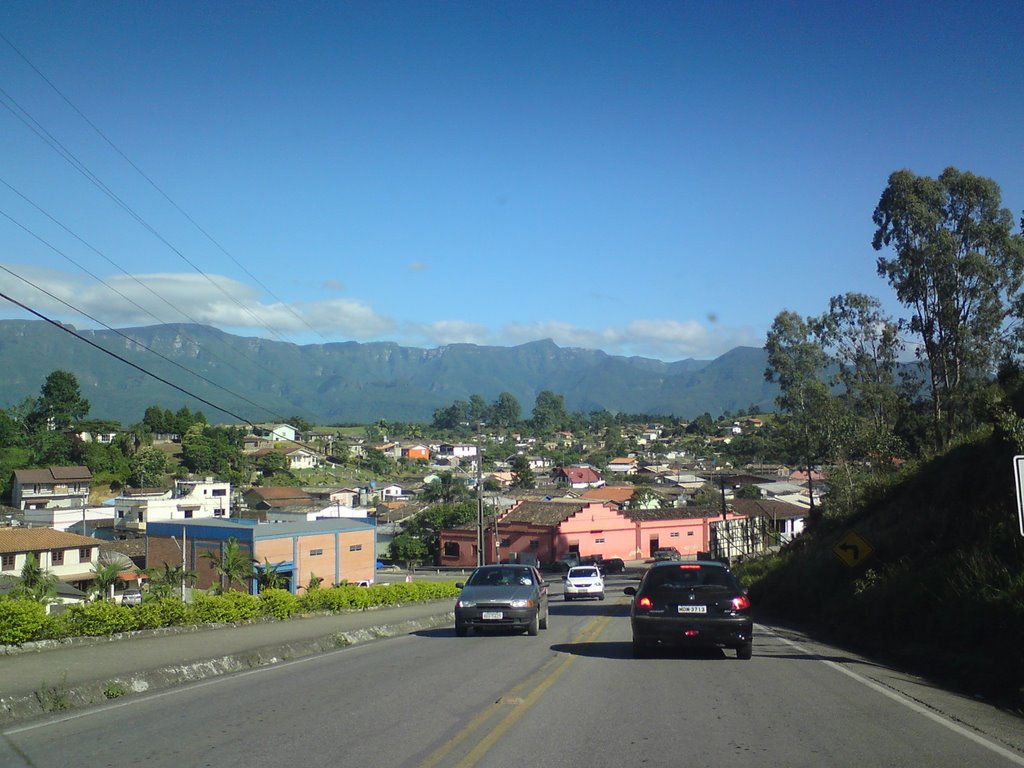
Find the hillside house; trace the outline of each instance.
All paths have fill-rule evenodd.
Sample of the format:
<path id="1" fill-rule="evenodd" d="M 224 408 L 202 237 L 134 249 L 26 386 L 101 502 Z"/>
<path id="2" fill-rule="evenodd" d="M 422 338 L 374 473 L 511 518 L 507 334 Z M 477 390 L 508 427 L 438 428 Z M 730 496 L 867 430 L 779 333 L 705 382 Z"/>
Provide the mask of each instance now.
<path id="1" fill-rule="evenodd" d="M 93 473 L 85 466 L 54 466 L 41 469 L 19 469 L 14 471 L 12 483 L 12 506 L 21 509 L 65 508 L 74 507 L 82 508 L 87 507 Z"/>
<path id="2" fill-rule="evenodd" d="M 591 467 L 575 465 L 573 466 L 561 467 L 553 471 L 553 479 L 556 484 L 576 489 L 597 488 L 606 484 L 598 471 Z"/>
<path id="3" fill-rule="evenodd" d="M 214 481 L 211 477 L 202 481 L 188 480 L 176 480 L 173 489 L 165 491 L 145 491 L 123 495 L 115 499 L 114 507 L 115 529 L 146 533 L 149 524 L 158 521 L 172 521 L 196 519 L 231 517 L 231 485 L 227 482 Z"/>

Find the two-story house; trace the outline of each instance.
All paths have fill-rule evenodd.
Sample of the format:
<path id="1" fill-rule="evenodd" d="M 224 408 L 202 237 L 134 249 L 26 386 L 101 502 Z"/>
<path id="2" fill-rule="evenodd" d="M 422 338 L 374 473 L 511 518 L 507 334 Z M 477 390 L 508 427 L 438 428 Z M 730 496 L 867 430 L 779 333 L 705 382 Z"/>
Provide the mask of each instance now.
<path id="1" fill-rule="evenodd" d="M 98 539 L 42 528 L 0 527 L 0 575 L 19 578 L 29 553 L 34 555 L 37 564 L 62 582 L 82 591 L 87 591 L 95 577 L 94 563 L 98 560 L 100 543 Z"/>
<path id="2" fill-rule="evenodd" d="M 230 518 L 231 492 L 230 483 L 216 481 L 207 477 L 204 481 L 186 480 L 177 480 L 173 489 L 166 491 L 146 492 L 118 497 L 115 501 L 115 528 L 145 532 L 148 523 L 157 521 L 166 522 L 203 518 Z"/>
<path id="3" fill-rule="evenodd" d="M 85 507 L 88 501 L 92 478 L 91 470 L 84 466 L 57 466 L 41 469 L 19 469 L 14 471 L 12 485 L 12 506 L 21 509 L 31 509 Z"/>

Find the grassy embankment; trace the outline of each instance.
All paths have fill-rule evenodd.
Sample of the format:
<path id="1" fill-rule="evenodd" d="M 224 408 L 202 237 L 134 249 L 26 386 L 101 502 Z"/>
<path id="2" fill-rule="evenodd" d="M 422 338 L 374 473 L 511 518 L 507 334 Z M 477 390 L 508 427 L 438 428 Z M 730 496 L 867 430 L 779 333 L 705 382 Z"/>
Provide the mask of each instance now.
<path id="1" fill-rule="evenodd" d="M 1012 463 L 1013 448 L 988 435 L 960 445 L 937 458 L 907 469 L 874 487 L 857 513 L 841 518 L 828 516 L 782 553 L 753 560 L 736 569 L 749 590 L 756 612 L 792 622 L 829 640 L 867 652 L 960 687 L 965 692 L 990 697 L 1017 709 L 1024 709 L 1024 542 L 1019 529 Z M 860 535 L 873 550 L 854 567 L 847 566 L 833 550 L 851 530 Z"/>

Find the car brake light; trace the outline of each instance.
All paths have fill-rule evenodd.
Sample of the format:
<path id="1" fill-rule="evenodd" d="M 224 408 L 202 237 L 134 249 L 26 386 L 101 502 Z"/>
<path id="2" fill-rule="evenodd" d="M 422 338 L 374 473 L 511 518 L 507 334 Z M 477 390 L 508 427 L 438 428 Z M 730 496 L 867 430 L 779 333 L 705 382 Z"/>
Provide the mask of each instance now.
<path id="1" fill-rule="evenodd" d="M 636 604 L 638 609 L 647 610 L 651 609 L 653 607 L 653 603 L 651 599 L 647 596 L 643 596 L 638 599 Z"/>
<path id="2" fill-rule="evenodd" d="M 744 595 L 740 595 L 732 600 L 732 604 L 733 610 L 740 611 L 744 611 L 750 609 L 750 601 L 748 597 Z"/>
<path id="3" fill-rule="evenodd" d="M 683 570 L 700 570 L 701 566 L 698 564 L 683 564 L 678 567 Z"/>

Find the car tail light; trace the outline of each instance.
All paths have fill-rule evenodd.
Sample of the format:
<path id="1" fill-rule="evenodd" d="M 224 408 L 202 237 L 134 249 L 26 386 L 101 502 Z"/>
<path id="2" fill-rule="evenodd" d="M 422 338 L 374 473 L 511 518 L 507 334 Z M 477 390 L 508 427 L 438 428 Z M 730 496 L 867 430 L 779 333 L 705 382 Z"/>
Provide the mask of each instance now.
<path id="1" fill-rule="evenodd" d="M 701 566 L 698 564 L 683 564 L 678 567 L 683 570 L 700 570 Z"/>
<path id="2" fill-rule="evenodd" d="M 734 611 L 745 611 L 749 609 L 751 604 L 749 599 L 745 594 L 732 599 L 732 606 Z"/>
<path id="3" fill-rule="evenodd" d="M 637 609 L 642 610 L 649 610 L 653 607 L 653 603 L 651 599 L 647 596 L 642 596 L 637 600 L 636 605 Z"/>

